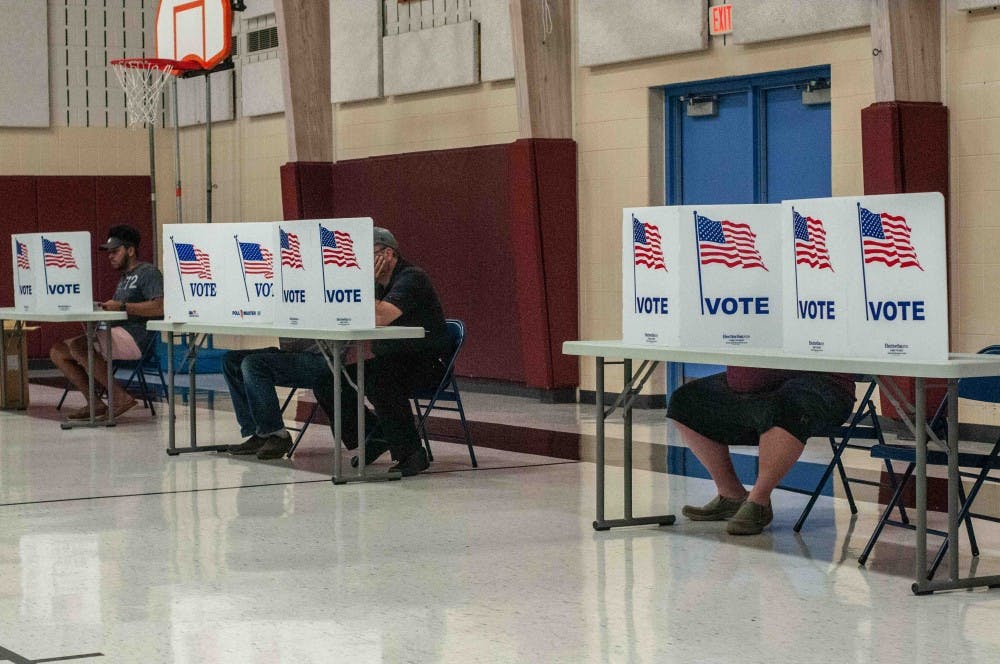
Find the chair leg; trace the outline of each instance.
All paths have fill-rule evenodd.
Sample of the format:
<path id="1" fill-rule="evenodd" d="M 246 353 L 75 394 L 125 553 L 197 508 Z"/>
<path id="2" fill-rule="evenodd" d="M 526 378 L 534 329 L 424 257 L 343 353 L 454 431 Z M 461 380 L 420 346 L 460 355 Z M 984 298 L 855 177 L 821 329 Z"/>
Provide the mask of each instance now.
<path id="1" fill-rule="evenodd" d="M 896 491 L 898 479 L 890 460 L 886 459 L 884 460 L 890 482 L 890 486 L 894 492 Z M 900 501 L 897 506 L 900 513 L 901 522 L 908 525 L 910 522 L 904 507 Z"/>
<path id="2" fill-rule="evenodd" d="M 456 402 L 464 435 L 469 453 L 472 467 L 476 468 L 478 465 L 470 435 L 468 426 L 460 396 L 456 388 L 455 390 Z"/>
<path id="3" fill-rule="evenodd" d="M 293 455 L 299 444 L 307 428 L 312 421 L 318 407 L 318 402 L 314 402 L 307 418 L 302 427 L 298 429 L 298 433 L 294 439 L 291 447 L 285 456 L 290 459 Z M 290 401 L 291 395 L 288 398 Z M 285 409 L 282 406 L 282 411 Z"/>
<path id="4" fill-rule="evenodd" d="M 417 429 L 423 445 L 428 456 L 428 461 L 434 461 L 433 453 L 430 446 L 429 437 L 426 427 L 426 421 L 429 415 L 430 409 L 430 404 L 422 411 L 418 401 L 415 397 L 412 401 L 413 408 L 416 410 Z"/>
<path id="5" fill-rule="evenodd" d="M 889 501 L 880 518 L 862 553 L 858 559 L 859 565 L 864 565 L 882 531 L 889 520 L 889 516 L 895 508 L 901 497 L 902 492 L 914 469 L 914 464 L 909 464 L 906 471 Z"/>
<path id="6" fill-rule="evenodd" d="M 820 480 L 811 494 L 808 501 L 799 518 L 793 528 L 793 532 L 800 532 L 805 522 L 832 473 L 834 467 L 838 467 L 843 483 L 847 488 L 852 514 L 856 514 L 857 510 L 853 500 L 853 496 L 850 492 L 847 476 L 840 461 L 840 457 L 849 439 L 845 438 L 839 445 L 831 436 L 830 441 L 833 452 L 833 458 L 824 471 Z"/>
<path id="7" fill-rule="evenodd" d="M 68 380 L 66 382 L 66 386 L 62 395 L 56 407 L 57 410 L 61 410 L 64 402 L 70 390 L 70 384 Z"/>

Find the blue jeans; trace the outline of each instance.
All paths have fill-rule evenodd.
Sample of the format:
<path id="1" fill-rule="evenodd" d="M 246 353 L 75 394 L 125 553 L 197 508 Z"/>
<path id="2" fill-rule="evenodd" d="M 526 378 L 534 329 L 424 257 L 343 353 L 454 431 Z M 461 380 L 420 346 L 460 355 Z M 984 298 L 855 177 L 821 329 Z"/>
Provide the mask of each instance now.
<path id="1" fill-rule="evenodd" d="M 223 373 L 229 389 L 237 419 L 244 437 L 255 435 L 264 436 L 285 429 L 275 386 L 315 389 L 332 383 L 331 373 L 322 355 L 316 353 L 284 351 L 274 347 L 258 349 L 230 351 L 223 356 L 222 363 Z M 332 410 L 321 404 L 332 418 Z"/>

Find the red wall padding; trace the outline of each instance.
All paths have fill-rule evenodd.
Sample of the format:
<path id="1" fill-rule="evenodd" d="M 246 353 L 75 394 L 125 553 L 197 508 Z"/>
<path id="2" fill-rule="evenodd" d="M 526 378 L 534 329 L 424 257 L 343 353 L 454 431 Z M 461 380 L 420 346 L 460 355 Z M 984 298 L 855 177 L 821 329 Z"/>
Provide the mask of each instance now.
<path id="1" fill-rule="evenodd" d="M 522 383 L 547 390 L 578 385 L 577 362 L 561 354 L 562 340 L 577 338 L 576 195 L 576 150 L 574 142 L 550 140 L 376 157 L 328 164 L 294 162 L 281 168 L 285 219 L 370 216 L 376 224 L 390 229 L 399 240 L 403 254 L 428 271 L 438 290 L 447 317 L 460 318 L 467 324 L 467 342 L 458 366 L 459 375 Z M 326 192 L 321 179 L 330 173 L 329 208 L 322 199 Z"/>
<path id="2" fill-rule="evenodd" d="M 139 257 L 150 261 L 152 254 L 151 240 L 152 226 L 149 177 L 138 176 L 0 176 L 0 199 L 4 205 L 4 231 L 9 240 L 9 234 L 23 232 L 71 231 L 91 231 L 94 252 L 92 256 L 94 297 L 97 301 L 110 298 L 118 278 L 96 247 L 106 240 L 109 227 L 118 223 L 130 223 L 144 235 Z M 57 340 L 82 333 L 81 324 L 46 324 L 29 337 L 29 357 L 47 359 L 50 346 Z M 0 274 L 11 276 L 11 251 L 7 249 L 0 260 Z M 6 307 L 13 303 L 13 289 L 4 289 L 2 301 Z"/>
<path id="3" fill-rule="evenodd" d="M 8 177 L 0 177 L 0 202 L 2 202 L 2 223 L 5 245 L 0 251 L 0 271 L 3 281 L 11 285 L 0 288 L 0 307 L 13 307 L 15 285 L 13 281 L 13 251 L 10 236 L 14 234 L 35 232 L 37 226 L 36 179 L 28 176 L 12 176 Z"/>
<path id="4" fill-rule="evenodd" d="M 861 111 L 863 149 L 864 189 L 866 194 L 941 192 L 944 196 L 947 216 L 949 192 L 949 164 L 948 109 L 939 102 L 878 102 Z M 929 418 L 946 393 L 946 383 L 942 381 L 928 381 L 926 404 Z M 912 402 L 915 392 L 914 380 L 906 378 L 894 378 L 896 382 Z M 882 412 L 892 418 L 897 414 L 891 404 L 883 397 L 881 402 Z"/>

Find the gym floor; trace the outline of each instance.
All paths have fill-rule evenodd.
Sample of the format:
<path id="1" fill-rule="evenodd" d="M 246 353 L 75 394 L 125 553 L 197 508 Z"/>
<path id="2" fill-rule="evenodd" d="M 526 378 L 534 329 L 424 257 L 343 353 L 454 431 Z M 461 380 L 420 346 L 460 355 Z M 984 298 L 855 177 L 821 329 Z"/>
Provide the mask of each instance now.
<path id="1" fill-rule="evenodd" d="M 135 408 L 114 428 L 60 430 L 56 408 L 61 389 L 33 384 L 30 411 L 0 413 L 0 660 L 126 662 L 657 662 L 997 662 L 1000 656 L 1000 592 L 975 591 L 915 598 L 912 593 L 913 533 L 888 528 L 865 569 L 855 561 L 877 518 L 877 505 L 864 501 L 854 519 L 842 498 L 822 498 L 800 535 L 791 530 L 806 498 L 786 492 L 775 493 L 775 522 L 762 536 L 730 538 L 721 523 L 693 523 L 679 517 L 676 525 L 593 532 L 595 476 L 592 454 L 593 408 L 585 405 L 548 405 L 517 397 L 465 393 L 466 407 L 480 434 L 479 469 L 471 469 L 465 446 L 435 440 L 431 471 L 399 482 L 333 486 L 328 479 L 333 459 L 328 428 L 310 426 L 294 459 L 267 462 L 215 453 L 166 456 L 166 415 Z M 715 494 L 709 480 L 664 473 L 668 429 L 661 410 L 636 413 L 641 469 L 635 472 L 635 513 L 679 513 L 683 503 L 703 503 Z M 238 441 L 235 418 L 221 408 L 198 408 L 199 434 L 203 443 Z M 977 531 L 983 552 L 978 561 L 962 556 L 963 570 L 1000 571 L 1000 528 L 985 522 Z M 512 435 L 546 441 L 555 456 L 500 451 L 517 445 Z M 620 513 L 621 469 L 608 473 L 608 516 Z M 808 456 L 822 457 L 824 441 L 813 441 Z M 620 424 L 611 424 L 608 436 L 620 436 Z M 69 407 L 83 403 L 72 393 Z"/>

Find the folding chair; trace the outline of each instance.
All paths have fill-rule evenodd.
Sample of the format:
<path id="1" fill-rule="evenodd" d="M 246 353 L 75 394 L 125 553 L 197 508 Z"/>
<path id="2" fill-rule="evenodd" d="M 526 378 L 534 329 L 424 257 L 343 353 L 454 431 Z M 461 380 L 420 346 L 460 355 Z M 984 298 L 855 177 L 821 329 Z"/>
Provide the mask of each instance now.
<path id="1" fill-rule="evenodd" d="M 150 334 L 145 346 L 142 351 L 142 356 L 137 360 L 118 360 L 113 363 L 115 371 L 132 369 L 123 387 L 124 390 L 128 391 L 133 382 L 137 382 L 139 387 L 140 395 L 145 407 L 149 408 L 152 415 L 156 414 L 152 399 L 161 395 L 165 399 L 167 395 L 167 385 L 161 365 L 158 349 L 160 342 L 159 334 Z M 146 379 L 147 375 L 158 378 L 159 382 L 155 389 L 151 389 Z"/>
<path id="2" fill-rule="evenodd" d="M 292 446 L 286 455 L 287 458 L 291 458 L 295 451 L 305 432 L 313 420 L 319 405 L 318 402 L 313 402 L 309 412 L 303 423 L 299 427 L 286 425 L 286 430 L 298 432 L 294 438 Z M 281 413 L 284 413 L 295 394 L 299 388 L 292 388 L 281 407 Z"/>
<path id="3" fill-rule="evenodd" d="M 974 513 L 970 510 L 984 482 L 1000 482 L 1000 478 L 990 476 L 990 471 L 1000 467 L 1000 437 L 992 444 L 960 442 L 958 457 L 958 467 L 975 470 L 960 471 L 959 477 L 974 480 L 967 494 L 962 480 L 957 487 L 960 501 L 959 521 L 964 521 L 973 557 L 980 555 L 972 522 L 973 517 L 993 521 L 1000 521 L 996 516 Z M 889 525 L 910 529 L 916 528 L 905 521 L 896 521 L 889 518 L 894 508 L 899 505 L 904 488 L 914 472 L 916 451 L 914 445 L 887 444 L 883 442 L 872 447 L 871 454 L 874 458 L 882 458 L 888 466 L 893 461 L 907 462 L 907 467 L 898 483 L 859 559 L 859 564 L 864 565 L 885 526 Z M 967 378 L 958 380 L 958 394 L 960 398 L 988 403 L 1000 403 L 1000 376 L 979 378 Z M 930 424 L 931 429 L 937 434 L 946 433 L 949 426 L 959 426 L 958 422 L 947 422 L 946 404 L 943 400 Z M 927 573 L 927 579 L 932 578 L 946 553 L 948 545 L 947 533 L 939 530 L 928 529 L 928 533 L 945 537 Z M 946 451 L 929 447 L 927 451 L 927 464 L 948 465 L 948 455 Z M 992 345 L 978 352 L 989 354 L 1000 354 L 1000 345 Z"/>
<path id="4" fill-rule="evenodd" d="M 850 449 L 871 450 L 872 444 L 859 443 L 855 441 L 876 441 L 876 444 L 884 443 L 883 431 L 879 422 L 873 398 L 877 383 L 873 376 L 856 376 L 855 380 L 862 383 L 867 382 L 867 387 L 854 412 L 847 422 L 829 433 L 828 437 L 833 455 L 829 463 L 814 488 L 810 490 L 786 485 L 778 485 L 781 489 L 810 496 L 793 529 L 796 533 L 800 531 L 825 487 L 834 470 L 838 471 L 852 515 L 858 513 L 856 504 L 851 487 L 851 483 L 878 487 L 880 482 L 858 477 L 848 477 L 842 461 L 842 456 L 845 450 Z M 887 460 L 886 464 L 890 479 L 895 487 L 896 478 L 891 465 Z M 901 521 L 909 523 L 904 508 L 900 506 Z"/>
<path id="5" fill-rule="evenodd" d="M 416 413 L 417 426 L 430 460 L 433 458 L 426 426 L 430 413 L 435 409 L 458 413 L 472 466 L 478 466 L 454 371 L 455 363 L 465 339 L 465 325 L 460 319 L 446 319 L 447 332 L 452 343 L 451 355 L 442 359 L 446 366 L 444 376 L 436 388 L 428 390 L 422 390 L 410 396 Z M 442 404 L 454 402 L 454 406 Z"/>
<path id="6" fill-rule="evenodd" d="M 166 382 L 162 369 L 158 353 L 159 334 L 151 334 L 142 349 L 140 358 L 136 360 L 114 360 L 112 364 L 113 374 L 117 375 L 119 371 L 131 370 L 123 389 L 128 391 L 133 382 L 138 382 L 140 394 L 144 407 L 151 411 L 151 415 L 155 416 L 154 398 L 160 394 L 166 396 Z M 60 411 L 66 397 L 73 387 L 67 379 L 64 391 L 56 407 Z M 147 375 L 159 377 L 159 387 L 155 390 L 151 390 L 146 380 Z M 102 388 L 97 396 L 100 398 L 106 393 Z"/>

